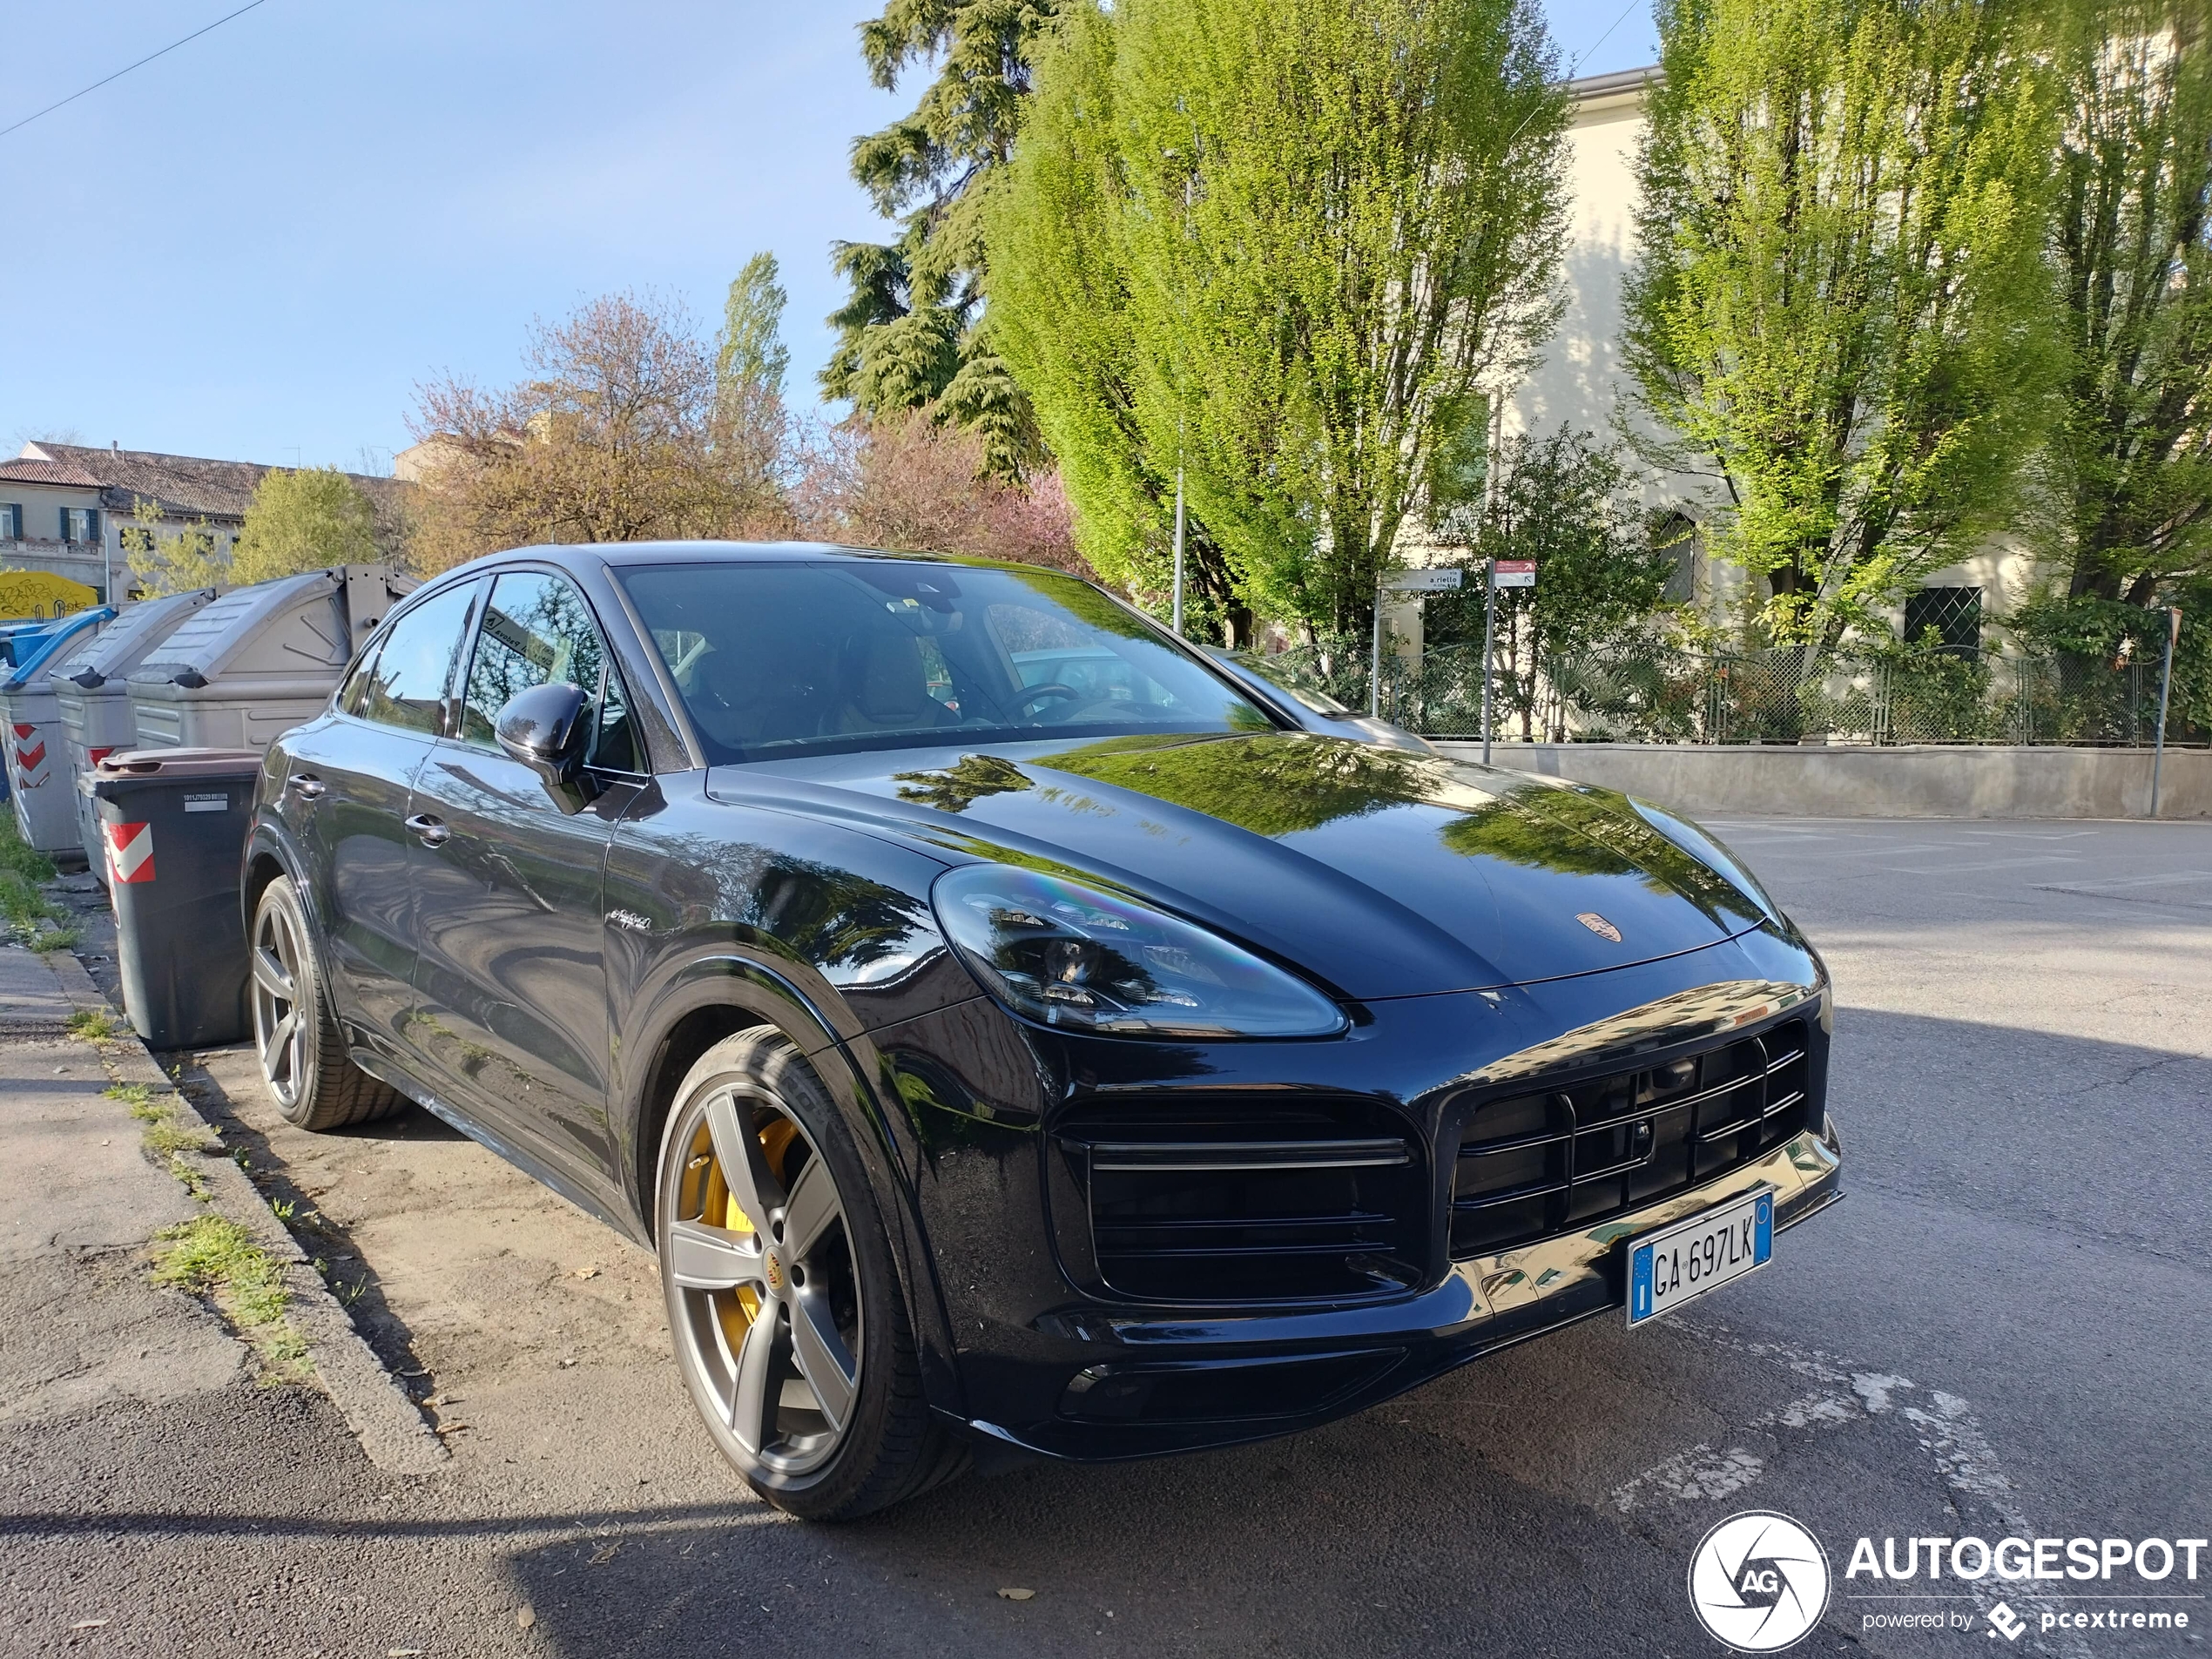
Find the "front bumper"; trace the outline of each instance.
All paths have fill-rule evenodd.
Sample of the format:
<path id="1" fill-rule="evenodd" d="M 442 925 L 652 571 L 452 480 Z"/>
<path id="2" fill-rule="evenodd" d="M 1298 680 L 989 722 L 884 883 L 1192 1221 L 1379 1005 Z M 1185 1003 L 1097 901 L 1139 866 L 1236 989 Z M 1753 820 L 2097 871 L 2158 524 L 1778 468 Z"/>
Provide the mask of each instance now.
<path id="1" fill-rule="evenodd" d="M 1031 1357 L 1068 1380 L 1054 1416 L 1015 1424 L 971 1419 L 963 1426 L 992 1442 L 1062 1459 L 1097 1460 L 1145 1457 L 1273 1438 L 1359 1411 L 1497 1350 L 1624 1305 L 1627 1239 L 1764 1186 L 1776 1191 L 1776 1231 L 1788 1230 L 1840 1197 L 1840 1144 L 1832 1123 L 1824 1118 L 1820 1129 L 1802 1132 L 1757 1161 L 1646 1208 L 1519 1248 L 1453 1263 L 1440 1285 L 1406 1298 L 1352 1307 L 1217 1317 L 1128 1318 L 1077 1309 L 1037 1321 L 1054 1358 Z"/>

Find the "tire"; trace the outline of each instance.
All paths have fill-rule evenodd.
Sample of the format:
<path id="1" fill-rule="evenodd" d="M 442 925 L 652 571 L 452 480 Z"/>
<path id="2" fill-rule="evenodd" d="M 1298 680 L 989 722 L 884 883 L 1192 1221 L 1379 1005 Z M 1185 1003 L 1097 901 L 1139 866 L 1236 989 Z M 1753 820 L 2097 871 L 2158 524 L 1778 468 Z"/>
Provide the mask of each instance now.
<path id="1" fill-rule="evenodd" d="M 305 912 L 290 877 L 279 877 L 270 883 L 257 903 L 251 935 L 251 996 L 254 1039 L 267 1092 L 287 1121 L 303 1129 L 321 1132 L 374 1121 L 405 1105 L 405 1097 L 354 1066 L 325 991 Z"/>
<path id="2" fill-rule="evenodd" d="M 966 1447 L 934 1419 L 925 1399 L 912 1326 L 882 1221 L 852 1136 L 811 1068 L 780 1034 L 761 1028 L 726 1037 L 700 1058 L 680 1085 L 663 1138 L 658 1169 L 656 1236 L 675 1352 L 686 1386 L 718 1448 L 759 1495 L 778 1508 L 809 1521 L 849 1521 L 908 1499 L 963 1472 Z"/>

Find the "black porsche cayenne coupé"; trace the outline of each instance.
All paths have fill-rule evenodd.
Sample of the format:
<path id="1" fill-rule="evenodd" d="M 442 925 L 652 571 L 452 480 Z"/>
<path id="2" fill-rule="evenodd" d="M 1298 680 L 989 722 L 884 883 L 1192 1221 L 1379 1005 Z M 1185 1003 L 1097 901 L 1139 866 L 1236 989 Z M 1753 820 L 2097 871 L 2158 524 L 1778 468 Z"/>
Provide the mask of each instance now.
<path id="1" fill-rule="evenodd" d="M 385 620 L 325 712 L 269 749 L 245 859 L 257 1035 L 269 1088 L 294 1122 L 334 1128 L 415 1100 L 658 1252 L 682 1373 L 716 1442 L 770 1501 L 811 1518 L 865 1514 L 956 1473 L 980 1444 L 1082 1460 L 1152 1454 L 1279 1434 L 1363 1407 L 1502 1345 L 1608 1309 L 1636 1325 L 1766 1261 L 1776 1235 L 1838 1196 L 1838 1145 L 1824 1109 L 1830 999 L 1820 961 L 1743 867 L 1693 825 L 1628 799 L 1310 731 L 1217 663 L 1089 584 L 1039 570 L 789 544 L 530 548 L 428 583 Z"/>

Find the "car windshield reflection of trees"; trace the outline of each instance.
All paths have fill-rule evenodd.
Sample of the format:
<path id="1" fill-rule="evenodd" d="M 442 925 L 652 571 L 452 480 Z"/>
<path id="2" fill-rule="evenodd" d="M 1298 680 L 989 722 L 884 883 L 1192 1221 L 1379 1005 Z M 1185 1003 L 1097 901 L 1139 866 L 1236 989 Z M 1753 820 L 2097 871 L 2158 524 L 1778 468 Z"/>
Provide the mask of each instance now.
<path id="1" fill-rule="evenodd" d="M 1087 584 L 1047 572 L 857 560 L 778 564 L 704 564 L 631 568 L 622 576 L 717 764 L 958 742 L 1022 741 L 1068 732 L 1214 732 L 1273 730 L 1266 713 L 1145 623 Z"/>

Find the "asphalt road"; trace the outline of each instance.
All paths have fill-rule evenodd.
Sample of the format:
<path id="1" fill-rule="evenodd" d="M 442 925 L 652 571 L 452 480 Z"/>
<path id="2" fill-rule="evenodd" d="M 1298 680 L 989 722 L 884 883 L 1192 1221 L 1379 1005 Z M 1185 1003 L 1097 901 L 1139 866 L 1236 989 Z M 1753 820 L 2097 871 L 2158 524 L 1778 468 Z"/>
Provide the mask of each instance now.
<path id="1" fill-rule="evenodd" d="M 1797 1517 L 1825 1543 L 1838 1575 L 1828 1618 L 1796 1653 L 2190 1653 L 2212 1615 L 2195 1600 L 2188 1634 L 2040 1631 L 2074 1583 L 1946 1585 L 1969 1629 L 1936 1635 L 1865 1628 L 1882 1587 L 1840 1575 L 1855 1539 L 1891 1535 L 2204 1536 L 2212 1527 L 2212 830 L 2201 826 L 1770 821 L 1717 824 L 1823 948 L 1840 989 L 1831 1105 L 1845 1139 L 1848 1201 L 1780 1239 L 1772 1266 L 1659 1326 L 1629 1334 L 1608 1318 L 1495 1358 L 1343 1424 L 1261 1447 L 1125 1467 L 1023 1467 L 839 1530 L 793 1524 L 756 1504 L 714 1461 L 672 1375 L 650 1262 L 465 1141 L 419 1117 L 348 1136 L 297 1136 L 257 1100 L 244 1055 L 218 1055 L 187 1076 L 355 1303 L 364 1329 L 448 1429 L 450 1473 L 412 1480 L 378 1474 L 320 1395 L 211 1368 L 122 1399 L 10 1394 L 0 1423 L 0 1653 L 658 1656 L 711 1652 L 1691 1655 L 1720 1651 L 1693 1623 L 1683 1587 L 1691 1548 L 1722 1516 L 1755 1507 Z M 117 1297 L 149 1328 L 207 1316 L 138 1284 L 116 1255 L 84 1258 L 85 1294 Z M 1995 1642 L 1985 1620 L 2001 1594 L 2029 1622 L 2017 1642 Z M 32 1315 L 0 1281 L 0 1324 Z"/>

